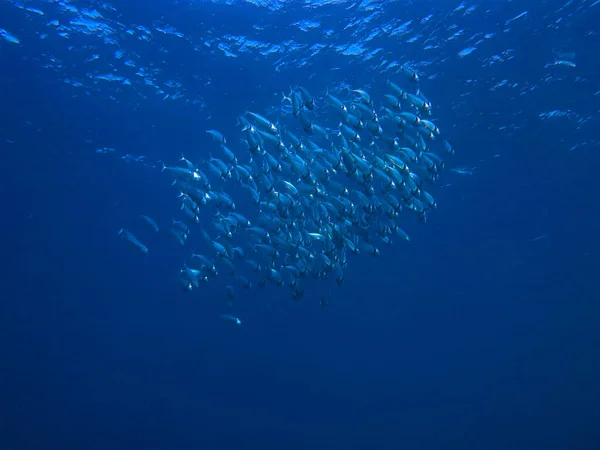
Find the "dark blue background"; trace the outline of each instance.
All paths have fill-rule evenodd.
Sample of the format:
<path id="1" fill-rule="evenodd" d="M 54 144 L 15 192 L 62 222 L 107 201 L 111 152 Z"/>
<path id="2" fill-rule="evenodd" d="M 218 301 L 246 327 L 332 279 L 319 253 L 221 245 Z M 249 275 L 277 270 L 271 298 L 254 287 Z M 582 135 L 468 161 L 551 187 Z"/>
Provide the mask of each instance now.
<path id="1" fill-rule="evenodd" d="M 204 97 L 212 114 L 152 98 L 145 102 L 125 92 L 118 102 L 72 90 L 22 54 L 36 49 L 2 45 L 0 76 L 2 232 L 0 291 L 0 449 L 170 449 L 174 448 L 319 449 L 593 449 L 600 448 L 600 349 L 598 282 L 600 264 L 598 151 L 567 151 L 572 145 L 596 138 L 589 127 L 578 130 L 542 125 L 537 114 L 553 109 L 573 109 L 584 115 L 598 111 L 592 85 L 570 81 L 544 85 L 526 96 L 490 91 L 486 80 L 542 78 L 542 67 L 549 59 L 547 36 L 537 35 L 524 43 L 517 32 L 498 41 L 521 51 L 517 59 L 483 71 L 476 59 L 448 62 L 437 78 L 423 83 L 458 154 L 451 166 L 478 166 L 470 178 L 446 172 L 435 192 L 439 207 L 425 226 L 406 224 L 413 242 L 384 250 L 380 259 L 352 258 L 343 289 L 334 288 L 329 308 L 318 308 L 319 298 L 330 287 L 313 285 L 301 303 L 291 303 L 287 291 L 270 288 L 239 297 L 236 311 L 245 322 L 238 328 L 217 318 L 224 309 L 223 286 L 211 286 L 187 296 L 177 288 L 176 275 L 189 250 L 180 249 L 165 233 L 155 235 L 140 227 L 139 236 L 150 248 L 150 258 L 127 250 L 115 234 L 120 227 L 139 227 L 139 213 L 148 214 L 165 226 L 178 211 L 168 177 L 151 168 L 93 152 L 96 147 L 114 147 L 126 153 L 174 161 L 184 149 L 203 159 L 209 144 L 203 130 L 215 127 L 233 133 L 234 116 L 250 106 L 260 111 L 279 102 L 275 92 L 315 74 L 305 85 L 320 93 L 333 76 L 328 68 L 339 65 L 351 84 L 380 86 L 384 79 L 355 76 L 346 60 L 319 60 L 313 67 L 279 74 L 245 56 L 234 60 L 218 59 L 168 65 Z M 197 7 L 198 14 L 216 14 L 239 35 L 264 17 L 250 6 L 237 10 L 206 5 Z M 141 24 L 159 14 L 185 32 L 200 26 L 157 5 L 143 11 L 126 4 L 118 9 Z M 578 63 L 591 78 L 600 63 L 584 50 L 591 45 L 572 28 L 569 41 L 582 55 Z M 198 74 L 214 80 L 208 88 L 192 82 Z M 460 97 L 470 77 L 477 79 L 469 97 Z M 18 24 L 18 13 L 2 6 L 2 14 Z M 498 129 L 511 124 L 519 128 L 507 134 Z M 24 22 L 13 28 L 25 30 L 32 25 Z M 173 46 L 170 59 L 182 58 Z"/>

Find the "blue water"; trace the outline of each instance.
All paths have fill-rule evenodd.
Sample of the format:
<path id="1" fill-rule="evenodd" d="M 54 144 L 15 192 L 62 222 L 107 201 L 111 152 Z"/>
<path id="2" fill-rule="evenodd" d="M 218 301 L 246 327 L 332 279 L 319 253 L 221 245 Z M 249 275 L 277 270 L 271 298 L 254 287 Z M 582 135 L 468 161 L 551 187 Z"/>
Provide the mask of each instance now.
<path id="1" fill-rule="evenodd" d="M 99 2 L 38 1 L 0 3 L 0 128 L 3 258 L 0 284 L 0 450 L 27 449 L 595 449 L 600 448 L 599 269 L 600 68 L 598 26 L 600 5 L 591 0 L 481 2 L 457 8 L 459 2 L 249 2 Z M 311 283 L 300 303 L 291 302 L 288 291 L 271 286 L 239 295 L 234 306 L 242 327 L 218 319 L 225 310 L 224 283 L 211 283 L 189 294 L 180 290 L 176 276 L 190 249 L 179 247 L 165 230 L 179 210 L 169 177 L 159 172 L 158 159 L 173 165 L 182 153 L 202 161 L 215 149 L 204 131 L 213 127 L 226 132 L 233 147 L 240 146 L 234 118 L 247 109 L 278 115 L 282 91 L 299 82 L 317 95 L 343 82 L 377 91 L 397 69 L 385 69 L 393 61 L 413 63 L 421 74 L 423 90 L 435 105 L 435 120 L 457 152 L 432 190 L 439 205 L 424 225 L 408 220 L 409 244 L 383 248 L 381 258 L 355 257 L 349 265 L 344 285 Z M 115 234 L 121 226 L 132 230 L 151 249 L 148 258 L 127 248 Z M 139 220 L 140 213 L 153 217 L 165 231 L 155 234 Z M 450 168 L 474 168 L 471 175 L 459 175 Z M 319 297 L 326 296 L 330 304 L 320 309 Z M 577 66 L 549 65 L 565 59 Z M 462 58 L 458 53 L 469 47 L 477 48 Z M 325 47 L 312 56 L 315 43 Z"/>

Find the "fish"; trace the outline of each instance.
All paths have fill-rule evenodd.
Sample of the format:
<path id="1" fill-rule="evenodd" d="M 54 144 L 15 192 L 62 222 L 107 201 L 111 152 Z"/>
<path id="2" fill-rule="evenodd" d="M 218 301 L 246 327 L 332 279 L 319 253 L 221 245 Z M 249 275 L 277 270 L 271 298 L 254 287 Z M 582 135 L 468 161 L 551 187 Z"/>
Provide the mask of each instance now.
<path id="1" fill-rule="evenodd" d="M 366 105 L 371 106 L 373 105 L 373 103 L 370 95 L 363 89 L 354 89 L 350 91 L 352 92 L 359 95 L 361 99 Z"/>
<path id="2" fill-rule="evenodd" d="M 348 113 L 348 110 L 346 106 L 342 101 L 330 94 L 328 90 L 327 90 L 326 94 L 326 98 L 327 98 L 330 104 L 339 115 L 343 117 Z"/>
<path id="3" fill-rule="evenodd" d="M 159 232 L 159 227 L 155 221 L 151 218 L 147 216 L 142 214 L 141 217 L 155 232 Z"/>
<path id="4" fill-rule="evenodd" d="M 148 255 L 149 251 L 147 247 L 143 244 L 129 231 L 127 229 L 121 228 L 117 233 L 121 238 L 129 243 L 132 247 L 146 255 Z"/>
<path id="5" fill-rule="evenodd" d="M 473 171 L 477 168 L 476 167 L 470 168 L 472 169 L 466 168 L 462 168 L 459 167 L 451 169 L 451 171 L 460 175 L 473 175 Z"/>
<path id="6" fill-rule="evenodd" d="M 296 92 L 300 94 L 303 105 L 310 111 L 314 110 L 315 105 L 314 100 L 314 99 L 307 89 L 306 89 L 301 86 L 297 86 L 296 88 Z"/>
<path id="7" fill-rule="evenodd" d="M 233 286 L 229 285 L 227 286 L 226 287 L 226 294 L 229 300 L 232 301 L 235 297 L 235 292 Z M 236 321 L 237 324 L 237 320 L 239 320 L 238 318 Z"/>
<path id="8" fill-rule="evenodd" d="M 205 132 L 210 136 L 216 141 L 224 145 L 226 144 L 226 140 L 224 136 L 218 131 L 213 129 L 209 130 Z"/>
<path id="9" fill-rule="evenodd" d="M 15 36 L 6 30 L 2 28 L 0 28 L 0 37 L 8 42 L 15 44 L 19 44 L 21 43 L 20 39 Z"/>
<path id="10" fill-rule="evenodd" d="M 219 314 L 219 317 L 225 320 L 234 322 L 236 325 L 241 325 L 241 323 L 242 323 L 240 319 L 230 314 L 226 313 L 221 313 L 223 314 Z"/>
<path id="11" fill-rule="evenodd" d="M 191 170 L 187 167 L 178 167 L 174 166 L 170 167 L 161 162 L 161 171 L 166 172 L 172 175 L 177 179 L 182 180 L 194 180 L 200 178 L 199 174 L 195 170 Z"/>
<path id="12" fill-rule="evenodd" d="M 546 64 L 545 67 L 546 68 L 554 66 L 563 66 L 572 68 L 576 68 L 577 66 L 575 62 L 564 60 L 555 60 L 554 62 Z"/>
<path id="13" fill-rule="evenodd" d="M 402 65 L 401 67 L 401 71 L 406 77 L 406 78 L 412 82 L 419 83 L 420 79 L 417 73 L 409 67 L 406 65 Z"/>
<path id="14" fill-rule="evenodd" d="M 203 284 L 223 280 L 223 301 L 230 303 L 248 289 L 274 288 L 287 290 L 293 301 L 304 299 L 306 279 L 330 280 L 341 288 L 344 284 L 346 268 L 355 262 L 378 256 L 397 245 L 405 245 L 412 240 L 404 230 L 406 221 L 425 223 L 428 215 L 438 210 L 433 185 L 445 172 L 445 158 L 454 154 L 454 149 L 431 117 L 431 103 L 424 94 L 418 74 L 406 64 L 400 70 L 400 79 L 389 78 L 379 89 L 373 86 L 330 86 L 313 96 L 305 87 L 297 86 L 282 96 L 281 110 L 275 120 L 262 111 L 248 111 L 238 118 L 238 128 L 243 145 L 238 147 L 218 130 L 207 130 L 213 141 L 206 151 L 210 158 L 200 163 L 183 158 L 173 166 L 162 165 L 162 170 L 173 177 L 184 220 L 173 224 L 171 232 L 182 246 L 191 240 L 194 251 L 180 269 L 179 282 L 185 291 L 200 289 Z M 468 175 L 475 169 L 454 167 L 451 172 Z M 240 324 L 236 315 L 224 314 L 221 318 Z M 224 160 L 211 156 L 218 147 Z M 325 98 L 324 105 L 317 105 L 314 98 Z M 235 292 L 234 285 L 243 287 L 244 291 Z M 200 248 L 194 237 L 200 235 Z"/>
<path id="15" fill-rule="evenodd" d="M 257 123 L 259 127 L 261 127 L 269 133 L 275 135 L 279 134 L 278 128 L 269 120 L 259 114 L 248 111 L 244 113 Z"/>

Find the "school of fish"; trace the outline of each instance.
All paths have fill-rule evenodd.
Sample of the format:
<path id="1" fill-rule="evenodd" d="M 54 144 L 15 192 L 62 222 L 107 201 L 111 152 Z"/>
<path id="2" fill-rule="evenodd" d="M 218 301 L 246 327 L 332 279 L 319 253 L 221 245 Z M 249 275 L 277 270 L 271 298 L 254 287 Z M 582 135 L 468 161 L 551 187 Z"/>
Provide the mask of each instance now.
<path id="1" fill-rule="evenodd" d="M 432 104 L 421 91 L 418 73 L 403 65 L 396 80 L 388 80 L 382 105 L 377 105 L 367 90 L 347 86 L 337 89 L 334 95 L 328 91 L 318 103 L 304 87 L 296 86 L 281 101 L 292 116 L 291 123 L 285 127 L 255 112 L 247 112 L 238 118 L 244 150 L 234 151 L 223 134 L 215 129 L 206 131 L 214 139 L 214 148 L 205 152 L 210 156 L 201 167 L 182 156 L 179 162 L 171 166 L 162 165 L 162 171 L 170 175 L 177 190 L 183 216 L 182 220 L 174 220 L 169 231 L 180 245 L 185 245 L 194 227 L 201 236 L 205 246 L 195 250 L 180 270 L 179 281 L 186 291 L 191 291 L 217 277 L 226 277 L 225 295 L 231 302 L 237 288 L 263 287 L 267 284 L 289 288 L 292 299 L 299 300 L 304 295 L 303 278 L 334 279 L 342 285 L 349 255 L 379 256 L 381 247 L 391 246 L 393 242 L 411 240 L 401 225 L 412 216 L 425 224 L 428 212 L 436 208 L 436 201 L 428 191 L 444 167 L 443 155 L 454 154 L 452 146 L 440 137 L 440 131 L 432 120 Z M 121 237 L 147 255 L 149 250 L 128 231 L 120 230 Z M 159 227 L 150 217 L 142 216 L 155 232 Z M 233 191 L 242 197 L 234 199 L 226 187 L 238 185 Z M 239 325 L 241 321 L 233 316 L 225 316 Z"/>

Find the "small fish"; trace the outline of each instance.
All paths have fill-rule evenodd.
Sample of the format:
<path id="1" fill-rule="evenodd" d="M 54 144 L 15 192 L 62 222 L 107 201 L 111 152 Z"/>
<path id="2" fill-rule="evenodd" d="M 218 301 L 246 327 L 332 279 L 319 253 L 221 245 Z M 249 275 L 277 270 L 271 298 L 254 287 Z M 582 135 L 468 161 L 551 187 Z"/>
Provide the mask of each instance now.
<path id="1" fill-rule="evenodd" d="M 473 175 L 473 171 L 477 168 L 475 167 L 474 167 L 470 169 L 466 168 L 455 168 L 451 169 L 451 171 L 461 175 Z"/>
<path id="2" fill-rule="evenodd" d="M 199 178 L 199 175 L 194 171 L 187 168 L 179 167 L 170 167 L 166 166 L 161 161 L 161 172 L 167 172 L 174 176 L 175 178 L 183 180 L 194 180 Z"/>
<path id="3" fill-rule="evenodd" d="M 245 114 L 249 116 L 255 120 L 259 126 L 266 130 L 269 134 L 277 135 L 278 131 L 277 127 L 269 120 L 259 114 L 248 111 Z"/>
<path id="4" fill-rule="evenodd" d="M 241 323 L 242 323 L 240 319 L 230 314 L 224 313 L 223 313 L 218 316 L 222 319 L 234 322 L 237 325 L 241 325 Z"/>
<path id="5" fill-rule="evenodd" d="M 310 93 L 309 94 L 308 90 L 300 86 L 297 86 L 296 90 L 300 93 L 304 106 L 309 110 L 313 110 L 315 105 L 314 104 L 314 100 Z"/>
<path id="6" fill-rule="evenodd" d="M 121 238 L 125 240 L 131 244 L 135 248 L 143 253 L 147 255 L 149 254 L 148 248 L 137 239 L 132 233 L 122 227 L 118 232 L 117 235 L 121 236 Z"/>
<path id="7" fill-rule="evenodd" d="M 361 89 L 353 89 L 355 90 L 351 90 L 351 92 L 358 94 L 364 103 L 369 106 L 372 106 L 373 104 L 372 100 L 370 96 L 365 90 Z"/>
<path id="8" fill-rule="evenodd" d="M 213 137 L 214 140 L 224 145 L 225 143 L 226 145 L 226 140 L 224 136 L 218 131 L 213 129 L 209 130 L 207 130 L 206 133 L 212 137 Z"/>
<path id="9" fill-rule="evenodd" d="M 419 77 L 417 73 L 413 70 L 405 65 L 404 64 L 401 68 L 402 73 L 411 81 L 414 82 L 419 82 Z"/>
<path id="10" fill-rule="evenodd" d="M 327 99 L 328 99 L 330 104 L 339 114 L 344 115 L 348 113 L 347 107 L 345 106 L 343 102 L 338 99 L 330 94 L 329 95 L 329 91 L 327 91 L 326 94 Z"/>
<path id="11" fill-rule="evenodd" d="M 151 218 L 145 215 L 141 215 L 141 217 L 145 222 L 149 224 L 152 229 L 156 232 L 160 231 L 159 230 L 159 228 L 156 222 Z"/>
<path id="12" fill-rule="evenodd" d="M 561 60 L 557 60 L 553 62 L 546 64 L 545 67 L 546 68 L 554 66 L 564 66 L 574 68 L 576 67 L 576 63 L 572 62 L 573 61 Z"/>
<path id="13" fill-rule="evenodd" d="M 549 238 L 549 236 L 548 234 L 544 234 L 536 237 L 531 240 L 533 242 L 535 242 Z"/>
<path id="14" fill-rule="evenodd" d="M 0 28 L 0 38 L 2 38 L 7 41 L 14 44 L 20 44 L 21 41 L 15 36 L 6 30 L 2 28 Z"/>
<path id="15" fill-rule="evenodd" d="M 448 153 L 454 156 L 455 152 L 453 148 L 449 142 L 445 140 L 443 140 L 442 143 L 443 149 Z"/>
<path id="16" fill-rule="evenodd" d="M 231 301 L 235 298 L 235 294 L 233 286 L 228 285 L 227 287 L 226 285 L 226 292 L 227 298 Z"/>

